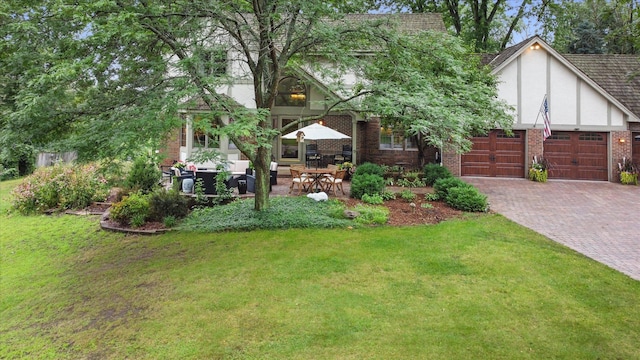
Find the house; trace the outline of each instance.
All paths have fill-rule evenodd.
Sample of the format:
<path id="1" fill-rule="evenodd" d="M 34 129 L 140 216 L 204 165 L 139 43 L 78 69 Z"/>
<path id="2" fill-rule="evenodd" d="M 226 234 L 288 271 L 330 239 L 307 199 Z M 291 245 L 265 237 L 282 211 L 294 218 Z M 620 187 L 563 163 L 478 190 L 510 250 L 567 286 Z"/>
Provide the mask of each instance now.
<path id="1" fill-rule="evenodd" d="M 562 179 L 617 181 L 617 164 L 625 157 L 640 160 L 640 61 L 636 55 L 586 55 L 560 54 L 539 37 L 534 36 L 497 54 L 484 58 L 499 78 L 499 96 L 517 109 L 513 127 L 514 136 L 510 137 L 500 130 L 493 130 L 487 136 L 474 138 L 472 151 L 462 155 L 447 152 L 443 156 L 443 163 L 456 175 L 525 178 L 533 156 L 544 156 L 553 165 L 549 173 L 549 178 Z M 550 120 L 551 136 L 545 139 L 543 135 L 544 125 L 540 110 L 546 95 Z"/>
<path id="2" fill-rule="evenodd" d="M 389 130 L 381 129 L 379 120 L 373 119 L 365 119 L 360 114 L 352 112 L 331 112 L 319 120 L 322 124 L 350 136 L 351 139 L 299 143 L 294 139 L 289 140 L 278 137 L 273 144 L 272 157 L 281 167 L 293 164 L 305 164 L 308 144 L 316 145 L 325 163 L 333 161 L 342 155 L 344 149 L 351 149 L 352 162 L 361 163 L 367 161 L 391 164 L 398 163 L 417 164 L 418 158 L 415 143 Z M 327 93 L 326 86 L 310 71 L 302 69 L 282 78 L 279 83 L 278 94 L 272 113 L 272 128 L 280 129 L 303 116 L 311 116 L 321 114 L 325 109 L 324 101 Z M 201 117 L 205 116 L 209 110 L 203 102 L 196 99 L 185 103 L 181 111 L 182 115 L 186 120 L 181 129 L 172 134 L 163 152 L 166 156 L 165 165 L 169 165 L 177 160 L 185 160 L 191 157 L 201 149 L 214 148 L 227 156 L 229 160 L 242 159 L 242 155 L 233 143 L 223 137 L 206 134 L 195 130 L 193 124 Z M 445 28 L 441 14 L 359 14 L 347 15 L 347 21 L 360 21 L 391 17 L 395 18 L 401 31 L 412 33 L 429 30 L 445 32 Z M 253 83 L 242 75 L 246 70 L 232 53 L 225 57 L 218 54 L 211 58 L 215 60 L 228 59 L 226 66 L 213 66 L 214 71 L 224 71 L 238 81 L 224 91 L 225 95 L 234 99 L 237 103 L 250 108 L 256 108 L 253 98 Z M 345 87 L 349 87 L 349 79 L 354 82 L 355 76 L 346 76 Z M 428 157 L 435 159 L 436 148 Z M 211 167 L 213 164 L 197 164 L 203 167 Z M 223 122 L 228 123 L 229 118 L 221 118 Z M 309 124 L 300 124 L 300 128 Z"/>
<path id="3" fill-rule="evenodd" d="M 619 55 L 566 55 L 558 53 L 537 35 L 496 54 L 484 56 L 485 60 L 499 80 L 498 95 L 516 109 L 512 137 L 497 128 L 485 136 L 473 138 L 473 148 L 468 154 L 444 153 L 441 160 L 455 175 L 525 178 L 534 156 L 547 158 L 553 165 L 548 177 L 558 179 L 615 181 L 617 177 L 617 164 L 623 157 L 640 159 L 640 78 L 640 64 L 635 56 Z M 416 142 L 382 127 L 378 118 L 365 119 L 360 114 L 351 112 L 330 112 L 319 122 L 352 137 L 344 140 L 324 140 L 314 143 L 325 164 L 336 160 L 345 148 L 351 148 L 353 161 L 358 164 L 367 161 L 388 165 L 402 164 L 408 167 L 418 167 L 419 160 Z M 326 88 L 311 72 L 301 69 L 296 73 L 283 77 L 279 84 L 279 94 L 272 112 L 273 127 L 279 129 L 303 116 L 316 115 L 323 113 Z M 231 160 L 241 159 L 242 155 L 232 142 L 195 131 L 192 122 L 209 111 L 201 102 L 193 101 L 186 104 L 182 112 L 187 121 L 169 142 L 166 150 L 167 162 L 187 159 L 202 148 L 216 148 Z M 398 17 L 401 30 L 414 33 L 425 30 L 446 31 L 440 14 L 351 14 L 349 21 L 391 16 Z M 302 143 L 277 137 L 273 144 L 272 157 L 281 167 L 306 162 L 308 142 Z M 226 95 L 248 108 L 254 108 L 252 83 L 241 77 L 242 66 L 229 61 L 225 66 L 216 66 L 241 80 L 226 90 Z M 551 136 L 545 139 L 540 108 L 545 97 L 549 107 Z M 440 149 L 432 148 L 424 156 L 429 163 L 440 159 Z"/>

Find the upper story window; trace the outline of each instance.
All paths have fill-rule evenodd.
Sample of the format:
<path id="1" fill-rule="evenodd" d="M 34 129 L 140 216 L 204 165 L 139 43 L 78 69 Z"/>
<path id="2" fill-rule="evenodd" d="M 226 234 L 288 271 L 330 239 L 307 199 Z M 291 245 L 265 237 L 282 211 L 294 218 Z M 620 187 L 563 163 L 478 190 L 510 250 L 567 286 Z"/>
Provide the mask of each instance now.
<path id="1" fill-rule="evenodd" d="M 227 73 L 227 65 L 228 61 L 227 56 L 227 52 L 224 48 L 218 47 L 201 47 L 196 50 L 197 56 L 199 59 L 199 68 L 203 71 L 205 76 L 225 76 Z"/>
<path id="2" fill-rule="evenodd" d="M 281 79 L 278 85 L 278 93 L 275 102 L 275 106 L 290 106 L 303 107 L 306 105 L 307 91 L 307 86 L 298 79 L 294 77 L 286 77 Z"/>
<path id="3" fill-rule="evenodd" d="M 399 131 L 395 131 L 391 128 L 381 127 L 380 132 L 380 149 L 387 150 L 414 150 L 418 148 L 417 139 L 414 137 L 405 138 L 403 132 Z"/>

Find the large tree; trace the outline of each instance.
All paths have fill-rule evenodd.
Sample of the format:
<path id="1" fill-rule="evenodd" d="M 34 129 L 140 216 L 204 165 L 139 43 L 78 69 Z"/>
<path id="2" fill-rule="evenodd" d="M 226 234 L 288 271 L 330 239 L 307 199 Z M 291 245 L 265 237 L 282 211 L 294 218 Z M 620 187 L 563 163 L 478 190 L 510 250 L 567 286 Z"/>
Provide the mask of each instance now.
<path id="1" fill-rule="evenodd" d="M 635 54 L 640 51 L 640 8 L 635 0 L 559 0 L 550 2 L 545 11 L 541 13 L 542 35 L 558 50 L 562 52 L 581 53 L 612 53 Z"/>
<path id="2" fill-rule="evenodd" d="M 384 109 L 377 104 L 392 101 L 388 94 L 397 93 L 417 98 L 430 87 L 426 81 L 437 80 L 432 75 L 411 91 L 403 82 L 426 68 L 415 62 L 397 69 L 402 72 L 389 78 L 392 62 L 375 62 L 387 56 L 401 62 L 392 52 L 398 52 L 397 42 L 411 44 L 396 33 L 393 21 L 359 22 L 343 21 L 343 14 L 361 6 L 357 1 L 320 2 L 301 0 L 214 1 L 210 0 L 138 1 L 76 1 L 72 6 L 56 1 L 44 1 L 33 7 L 23 1 L 15 0 L 4 4 L 8 17 L 2 47 L 16 50 L 6 61 L 18 64 L 20 57 L 30 58 L 32 52 L 34 61 L 22 65 L 16 76 L 18 86 L 11 99 L 16 106 L 9 116 L 11 122 L 31 134 L 39 133 L 41 143 L 54 142 L 72 144 L 75 148 L 94 149 L 91 153 L 101 157 L 132 153 L 142 145 L 155 145 L 168 130 L 178 125 L 178 107 L 187 99 L 202 101 L 211 111 L 213 126 L 204 130 L 227 135 L 256 167 L 255 209 L 268 208 L 269 169 L 273 140 L 281 133 L 272 127 L 270 112 L 275 103 L 279 80 L 290 72 L 297 73 L 304 64 L 306 73 L 312 73 L 328 85 L 326 111 L 345 109 L 376 112 Z M 472 102 L 440 101 L 437 96 L 459 97 L 455 91 L 471 91 L 477 83 L 453 70 L 438 73 L 446 78 L 446 83 L 461 81 L 452 91 L 424 95 L 433 108 L 450 108 L 426 119 L 433 122 L 428 134 L 430 143 L 459 142 L 476 128 L 486 128 L 483 111 L 474 114 Z M 238 82 L 238 75 L 254 89 L 252 101 L 239 101 L 225 95 L 229 86 Z M 221 53 L 229 55 L 237 71 L 232 75 L 211 69 L 211 60 Z M 438 67 L 446 68 L 451 57 L 446 47 L 438 47 L 438 43 L 420 42 L 427 48 L 408 47 L 421 57 L 430 46 L 440 49 Z M 345 87 L 344 74 L 357 72 L 368 80 L 355 87 Z M 494 93 L 485 91 L 482 103 L 495 101 Z M 302 118 L 296 122 L 308 122 L 325 114 Z M 219 114 L 234 119 L 227 124 Z M 462 107 L 466 112 L 455 112 L 453 106 Z"/>
<path id="3" fill-rule="evenodd" d="M 447 26 L 466 42 L 473 45 L 475 52 L 490 52 L 504 49 L 510 42 L 515 32 L 523 29 L 525 19 L 534 17 L 547 6 L 548 0 L 378 0 L 380 4 L 395 11 L 410 11 L 415 13 L 432 12 L 442 13 Z"/>
<path id="4" fill-rule="evenodd" d="M 424 154 L 427 147 L 432 146 L 448 151 L 466 152 L 471 149 L 470 135 L 484 134 L 490 129 L 501 128 L 509 132 L 513 123 L 512 110 L 504 101 L 498 100 L 495 77 L 491 76 L 489 67 L 481 67 L 478 57 L 469 56 L 469 51 L 459 39 L 440 33 L 429 33 L 416 37 L 396 37 L 389 40 L 389 52 L 383 57 L 378 57 L 364 70 L 373 85 L 369 88 L 376 97 L 365 97 L 364 106 L 371 112 L 380 115 L 384 126 L 400 130 L 407 137 L 417 137 L 421 162 L 424 164 Z"/>

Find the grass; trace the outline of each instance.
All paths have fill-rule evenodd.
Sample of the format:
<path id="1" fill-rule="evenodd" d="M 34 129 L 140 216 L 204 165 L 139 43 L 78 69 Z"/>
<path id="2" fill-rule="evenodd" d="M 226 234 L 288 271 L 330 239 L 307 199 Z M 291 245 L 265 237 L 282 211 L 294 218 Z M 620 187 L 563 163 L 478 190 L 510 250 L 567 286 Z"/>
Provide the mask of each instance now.
<path id="1" fill-rule="evenodd" d="M 577 359 L 637 359 L 640 340 L 640 283 L 496 215 L 473 216 L 432 226 L 341 229 L 298 229 L 211 233 L 177 232 L 151 237 L 128 236 L 100 231 L 97 217 L 4 215 L 0 214 L 0 358 L 57 359 L 71 358 L 138 359 L 385 359 L 554 358 Z M 0 209 L 6 209 L 5 196 L 14 182 L 0 182 Z"/>

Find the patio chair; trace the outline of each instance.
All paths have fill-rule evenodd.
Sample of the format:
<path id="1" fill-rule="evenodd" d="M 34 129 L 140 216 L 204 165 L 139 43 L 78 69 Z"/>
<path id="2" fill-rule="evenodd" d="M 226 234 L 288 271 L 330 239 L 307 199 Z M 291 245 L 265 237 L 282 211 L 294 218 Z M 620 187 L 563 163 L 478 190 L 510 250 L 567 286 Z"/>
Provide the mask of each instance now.
<path id="1" fill-rule="evenodd" d="M 302 190 L 307 191 L 312 183 L 312 179 L 304 175 L 298 170 L 292 167 L 290 169 L 292 180 L 290 187 L 289 194 L 292 191 L 294 186 L 297 186 L 298 190 L 298 195 L 302 194 Z"/>
<path id="2" fill-rule="evenodd" d="M 351 162 L 352 160 L 352 146 L 350 145 L 343 145 L 342 155 L 341 153 L 343 160 L 343 162 Z"/>
<path id="3" fill-rule="evenodd" d="M 345 194 L 343 187 L 343 180 L 347 170 L 337 170 L 335 176 L 331 176 L 325 177 L 320 180 L 324 191 L 327 192 L 331 191 L 333 188 L 334 195 L 337 196 L 337 192 L 338 188 L 344 196 Z"/>

